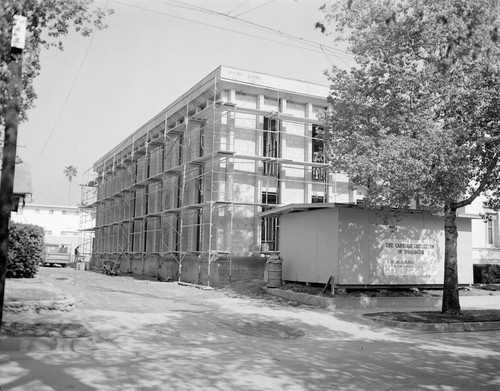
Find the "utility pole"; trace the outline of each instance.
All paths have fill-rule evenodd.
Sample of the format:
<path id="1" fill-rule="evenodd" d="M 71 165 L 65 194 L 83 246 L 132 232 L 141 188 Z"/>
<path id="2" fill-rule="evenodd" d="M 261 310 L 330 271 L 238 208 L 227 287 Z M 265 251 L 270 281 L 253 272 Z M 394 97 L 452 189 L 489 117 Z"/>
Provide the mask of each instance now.
<path id="1" fill-rule="evenodd" d="M 5 110 L 5 129 L 2 164 L 2 169 L 0 181 L 0 328 L 2 324 L 8 254 L 9 232 L 9 225 L 12 206 L 12 198 L 14 178 L 19 117 L 21 106 L 22 76 L 22 56 L 25 43 L 25 38 L 27 18 L 23 16 L 16 15 L 14 18 L 14 24 L 12 32 L 11 51 L 11 57 L 8 66 L 10 77 L 8 81 L 8 97 Z"/>

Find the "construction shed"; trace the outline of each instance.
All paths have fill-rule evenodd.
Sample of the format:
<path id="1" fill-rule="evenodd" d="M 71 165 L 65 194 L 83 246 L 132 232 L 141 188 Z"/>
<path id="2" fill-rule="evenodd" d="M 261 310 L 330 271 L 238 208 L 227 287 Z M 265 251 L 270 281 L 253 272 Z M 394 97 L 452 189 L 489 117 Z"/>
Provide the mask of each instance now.
<path id="1" fill-rule="evenodd" d="M 358 196 L 345 175 L 333 173 L 320 157 L 322 148 L 320 115 L 327 107 L 328 87 L 306 82 L 221 66 L 211 73 L 95 162 L 82 187 L 81 231 L 85 235 L 81 245 L 82 253 L 91 257 L 93 268 L 108 263 L 121 271 L 201 284 L 220 285 L 239 279 L 263 277 L 267 253 L 279 250 L 279 217 L 260 218 L 261 211 L 292 203 L 354 202 Z"/>
<path id="2" fill-rule="evenodd" d="M 385 214 L 378 211 L 365 209 L 353 204 L 346 204 L 324 203 L 326 204 L 291 204 L 261 213 L 263 217 L 280 217 L 279 235 L 283 280 L 325 284 L 332 275 L 336 284 L 345 287 L 425 286 L 442 286 L 444 273 L 444 217 L 413 211 Z M 478 216 L 459 216 L 457 220 L 458 232 L 458 268 L 459 284 L 473 284 L 471 219 Z"/>

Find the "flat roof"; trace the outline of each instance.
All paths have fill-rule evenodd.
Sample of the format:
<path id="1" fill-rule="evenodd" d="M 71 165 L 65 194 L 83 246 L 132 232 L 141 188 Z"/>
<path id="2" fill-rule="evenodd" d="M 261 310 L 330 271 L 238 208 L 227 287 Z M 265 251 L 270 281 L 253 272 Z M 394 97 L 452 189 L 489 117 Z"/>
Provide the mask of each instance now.
<path id="1" fill-rule="evenodd" d="M 323 209 L 345 208 L 349 208 L 371 210 L 377 210 L 375 209 L 368 209 L 363 207 L 363 206 L 352 203 L 294 203 L 279 207 L 268 210 L 260 213 L 260 217 L 273 217 L 291 213 L 303 212 L 307 211 Z M 475 214 L 459 213 L 458 212 L 457 217 L 464 218 L 475 219 L 479 219 L 482 217 Z M 426 213 L 419 209 L 409 209 L 405 210 L 400 210 L 404 212 L 417 213 Z"/>
<path id="2" fill-rule="evenodd" d="M 135 131 L 131 130 L 128 136 L 105 154 L 94 163 L 94 168 L 103 163 L 109 158 L 131 144 L 136 138 L 140 138 L 146 132 L 165 122 L 167 118 L 185 106 L 187 102 L 213 86 L 217 81 L 262 88 L 276 90 L 302 96 L 307 96 L 326 101 L 329 93 L 329 86 L 278 76 L 274 76 L 263 73 L 251 71 L 220 65 L 197 83 L 137 129 Z"/>

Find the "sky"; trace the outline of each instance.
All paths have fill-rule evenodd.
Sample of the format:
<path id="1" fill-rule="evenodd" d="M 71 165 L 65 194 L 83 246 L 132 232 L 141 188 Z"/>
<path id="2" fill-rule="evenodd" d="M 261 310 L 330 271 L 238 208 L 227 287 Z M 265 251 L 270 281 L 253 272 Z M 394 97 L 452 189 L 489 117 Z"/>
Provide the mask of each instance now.
<path id="1" fill-rule="evenodd" d="M 28 121 L 20 124 L 18 138 L 18 156 L 32 167 L 33 203 L 49 205 L 75 205 L 81 201 L 81 186 L 88 178 L 88 172 L 96 161 L 207 75 L 221 65 L 327 85 L 328 81 L 324 73 L 334 65 L 344 68 L 353 66 L 352 56 L 346 54 L 343 46 L 336 46 L 333 36 L 326 36 L 314 27 L 316 22 L 323 20 L 324 15 L 319 9 L 326 0 L 97 0 L 94 5 L 115 10 L 107 19 L 108 29 L 96 31 L 90 38 L 72 34 L 64 38 L 64 52 L 57 49 L 43 50 L 41 57 L 41 75 L 34 81 L 38 97 L 33 108 L 28 113 Z M 70 165 L 77 167 L 78 175 L 69 182 L 63 170 Z"/>

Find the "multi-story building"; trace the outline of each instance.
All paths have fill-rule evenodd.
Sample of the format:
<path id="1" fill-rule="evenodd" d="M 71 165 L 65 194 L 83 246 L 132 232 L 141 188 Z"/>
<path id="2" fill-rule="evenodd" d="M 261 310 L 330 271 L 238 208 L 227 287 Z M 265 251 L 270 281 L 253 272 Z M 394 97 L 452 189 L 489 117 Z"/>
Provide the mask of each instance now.
<path id="1" fill-rule="evenodd" d="M 267 209 L 281 204 L 312 202 L 354 202 L 357 196 L 344 175 L 332 173 L 317 157 L 323 145 L 317 136 L 320 124 L 318 116 L 327 106 L 328 87 L 309 83 L 221 66 L 206 77 L 96 162 L 83 192 L 82 213 L 87 213 L 90 221 L 95 217 L 95 227 L 84 230 L 93 236 L 84 252 L 92 252 L 94 265 L 107 261 L 119 264 L 120 270 L 191 282 L 218 284 L 237 278 L 262 276 L 266 252 L 278 250 L 277 235 L 279 224 L 276 218 L 261 218 L 258 214 Z"/>
<path id="2" fill-rule="evenodd" d="M 463 209 L 468 213 L 474 215 L 482 216 L 482 219 L 476 219 L 472 221 L 472 260 L 474 264 L 500 264 L 500 211 L 487 208 L 484 204 L 485 198 L 480 197 Z"/>
<path id="3" fill-rule="evenodd" d="M 66 246 L 68 254 L 73 254 L 75 248 L 79 243 L 79 236 L 80 212 L 78 207 L 74 206 L 67 206 L 47 205 L 31 203 L 26 203 L 23 207 L 20 206 L 17 213 L 11 213 L 11 219 L 16 222 L 41 226 L 44 230 L 45 234 L 45 243 L 49 245 L 60 246 Z"/>
<path id="4" fill-rule="evenodd" d="M 267 254 L 278 250 L 279 217 L 260 217 L 267 210 L 281 205 L 311 203 L 355 203 L 362 195 L 357 193 L 345 175 L 333 172 L 318 158 L 323 147 L 318 117 L 326 108 L 329 89 L 324 86 L 221 66 L 210 74 L 97 161 L 89 172 L 89 179 L 83 188 L 80 230 L 85 237 L 80 239 L 82 254 L 91 254 L 94 267 L 109 262 L 123 271 L 197 283 L 221 284 L 233 279 L 262 277 Z M 498 263 L 500 258 L 498 212 L 487 211 L 479 201 L 464 210 L 475 215 L 485 214 L 488 218 L 484 224 L 476 218 L 472 222 L 473 263 Z"/>

